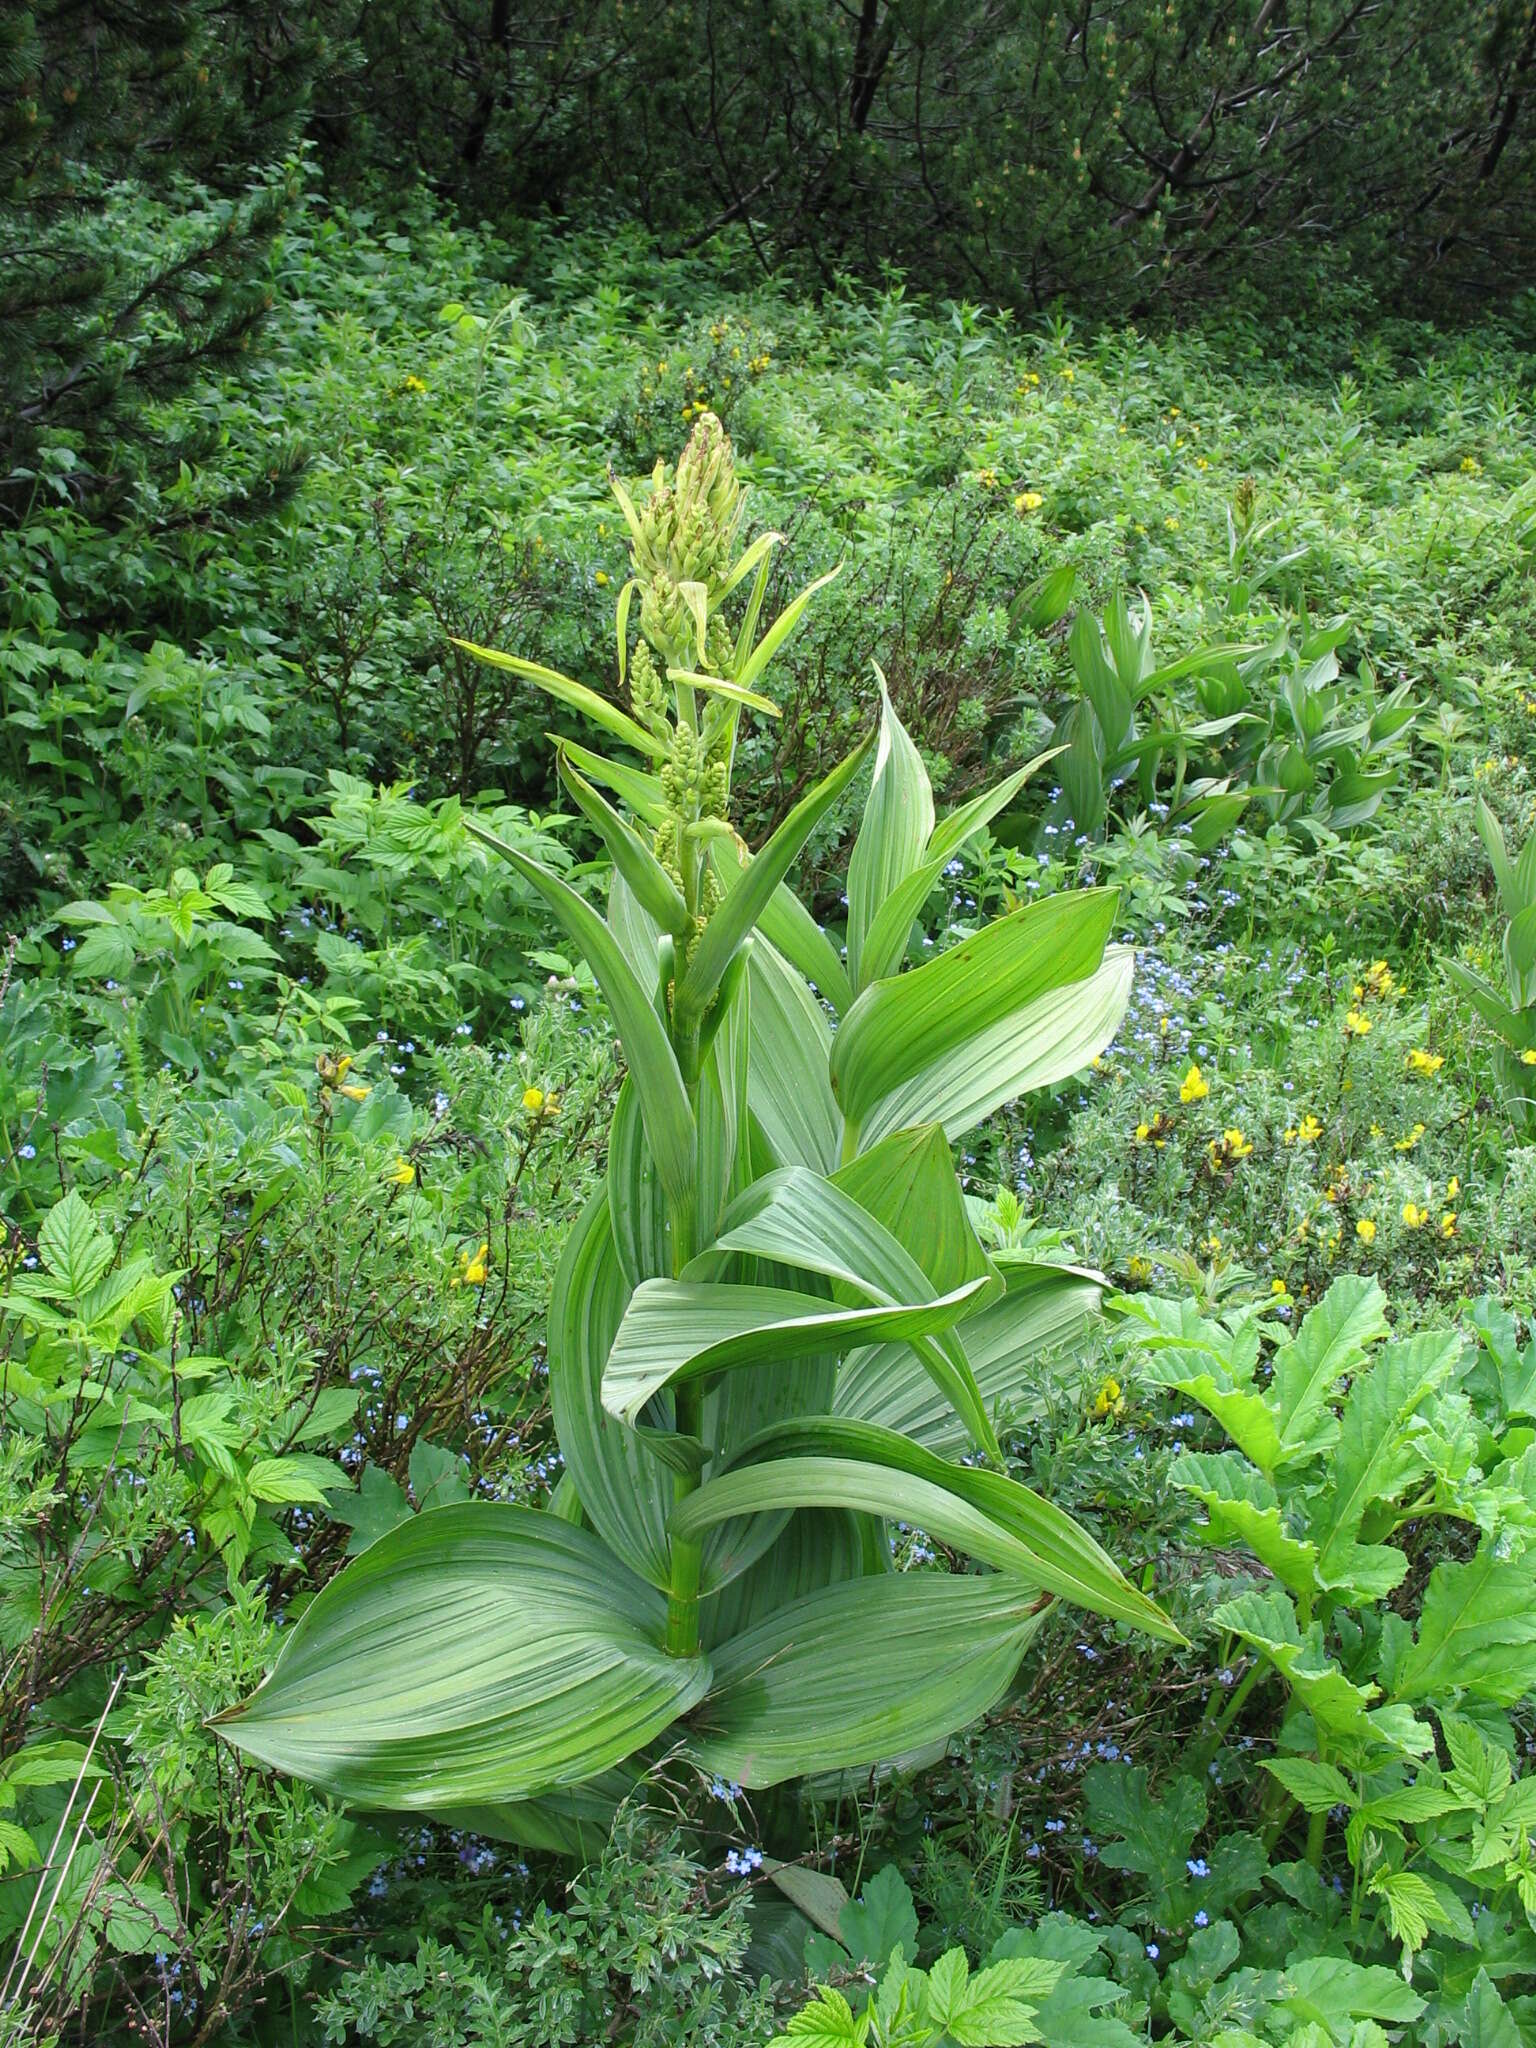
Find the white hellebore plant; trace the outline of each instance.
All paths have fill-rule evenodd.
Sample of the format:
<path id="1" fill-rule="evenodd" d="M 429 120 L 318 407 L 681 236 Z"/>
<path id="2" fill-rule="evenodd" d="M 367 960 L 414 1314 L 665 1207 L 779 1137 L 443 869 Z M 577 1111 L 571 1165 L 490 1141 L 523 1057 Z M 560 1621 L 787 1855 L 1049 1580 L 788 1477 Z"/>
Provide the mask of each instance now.
<path id="1" fill-rule="evenodd" d="M 903 1757 L 946 1737 L 1000 1700 L 1054 1598 L 1176 1641 L 1171 1623 L 1064 1512 L 1004 1472 L 993 1416 L 1030 1398 L 1048 1354 L 1070 1343 L 1098 1302 L 1093 1274 L 983 1248 L 971 1225 L 950 1148 L 1003 1104 L 1082 1069 L 1114 1034 L 1130 991 L 1132 953 L 1110 943 L 1115 893 L 1080 889 L 1027 905 L 917 966 L 906 965 L 914 925 L 945 866 L 1018 793 L 1029 767 L 939 819 L 922 761 L 883 691 L 869 792 L 849 865 L 846 959 L 785 884 L 797 856 L 867 761 L 869 740 L 805 797 L 754 855 L 728 822 L 732 756 L 742 711 L 778 715 L 758 684 L 817 587 L 808 588 L 759 636 L 773 534 L 734 554 L 742 501 L 729 441 L 706 413 L 672 474 L 659 464 L 641 509 L 614 485 L 632 536 L 633 576 L 618 599 L 618 666 L 633 712 L 536 663 L 474 649 L 584 712 L 638 762 L 558 742 L 561 780 L 612 856 L 607 915 L 526 855 L 483 836 L 541 896 L 600 983 L 627 1059 L 603 1186 L 573 1228 L 555 1283 L 547 1333 L 552 1410 L 567 1473 L 549 1510 L 480 1502 L 423 1512 L 379 1539 L 319 1594 L 287 1637 L 271 1676 L 221 1727 L 244 1752 L 364 1805 L 426 1810 L 558 1846 L 664 1747 L 744 1787 Z M 974 1564 L 966 1573 L 893 1571 L 886 1524 L 916 1525 Z M 735 591 L 745 595 L 734 632 L 723 612 Z"/>

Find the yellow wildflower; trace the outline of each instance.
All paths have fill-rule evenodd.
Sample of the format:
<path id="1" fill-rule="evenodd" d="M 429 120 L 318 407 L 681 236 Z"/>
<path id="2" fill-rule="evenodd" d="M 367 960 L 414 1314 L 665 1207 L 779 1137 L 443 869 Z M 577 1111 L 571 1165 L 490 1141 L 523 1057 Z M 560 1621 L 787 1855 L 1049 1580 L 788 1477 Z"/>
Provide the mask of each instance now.
<path id="1" fill-rule="evenodd" d="M 1371 1020 L 1359 1009 L 1352 1009 L 1347 1012 L 1344 1024 L 1345 1035 L 1349 1038 L 1358 1038 L 1368 1034 L 1372 1028 Z"/>
<path id="2" fill-rule="evenodd" d="M 1453 1211 L 1446 1211 L 1440 1217 L 1440 1234 L 1447 1239 L 1456 1236 L 1457 1212 Z"/>
<path id="3" fill-rule="evenodd" d="M 1356 1236 L 1363 1244 L 1368 1245 L 1372 1244 L 1376 1238 L 1377 1227 L 1374 1221 L 1367 1217 L 1362 1217 L 1357 1220 L 1355 1227 Z"/>
<path id="4" fill-rule="evenodd" d="M 1093 1413 L 1099 1417 L 1122 1413 L 1125 1405 L 1122 1390 L 1119 1383 L 1113 1376 L 1109 1376 L 1101 1383 L 1093 1402 Z"/>
<path id="5" fill-rule="evenodd" d="M 371 1091 L 369 1085 L 356 1083 L 346 1083 L 340 1087 L 338 1092 L 348 1099 L 359 1103 L 366 1100 Z"/>
<path id="6" fill-rule="evenodd" d="M 1429 1221 L 1429 1212 L 1410 1200 L 1403 1205 L 1402 1214 L 1402 1221 L 1410 1229 L 1420 1228 Z"/>
<path id="7" fill-rule="evenodd" d="M 416 1167 L 410 1160 L 402 1156 L 389 1171 L 385 1177 L 387 1181 L 397 1186 L 408 1187 L 416 1182 Z"/>
<path id="8" fill-rule="evenodd" d="M 607 585 L 610 580 L 607 573 L 602 570 L 595 571 L 594 582 L 599 587 L 603 587 Z"/>
<path id="9" fill-rule="evenodd" d="M 1013 499 L 1014 510 L 1022 515 L 1040 510 L 1044 501 L 1042 493 L 1031 490 L 1019 492 Z"/>
<path id="10" fill-rule="evenodd" d="M 1468 454 L 1461 459 L 1460 468 L 1463 473 L 1470 475 L 1476 475 L 1481 473 L 1481 463 L 1475 455 Z"/>
<path id="11" fill-rule="evenodd" d="M 1163 523 L 1166 529 L 1175 530 L 1179 527 L 1179 520 L 1177 516 L 1172 514 L 1165 516 Z"/>
<path id="12" fill-rule="evenodd" d="M 460 1272 L 451 1279 L 450 1285 L 456 1288 L 462 1285 L 478 1287 L 484 1285 L 488 1274 L 488 1242 L 482 1241 L 473 1256 L 467 1252 L 460 1252 Z"/>
<path id="13" fill-rule="evenodd" d="M 1289 1291 L 1287 1282 L 1283 1278 L 1276 1277 L 1271 1279 L 1271 1295 L 1277 1298 L 1287 1296 Z"/>
<path id="14" fill-rule="evenodd" d="M 1536 1066 L 1536 1048 L 1530 1048 L 1521 1052 L 1520 1057 L 1522 1063 L 1529 1066 Z"/>
<path id="15" fill-rule="evenodd" d="M 1296 1129 L 1296 1137 L 1299 1142 L 1310 1144 L 1316 1142 L 1322 1135 L 1323 1125 L 1314 1113 L 1306 1113 Z"/>
<path id="16" fill-rule="evenodd" d="M 1209 1095 L 1209 1084 L 1204 1080 L 1199 1064 L 1192 1064 L 1189 1069 L 1180 1088 L 1180 1101 L 1187 1105 L 1200 1101 Z"/>
<path id="17" fill-rule="evenodd" d="M 1130 1256 L 1127 1265 L 1127 1278 L 1132 1285 L 1144 1285 L 1151 1280 L 1153 1272 L 1153 1261 L 1140 1254 Z"/>
<path id="18" fill-rule="evenodd" d="M 1406 1064 L 1408 1071 L 1427 1077 L 1434 1075 L 1444 1063 L 1444 1055 L 1429 1053 L 1426 1049 L 1414 1048 L 1407 1053 Z"/>
<path id="19" fill-rule="evenodd" d="M 1454 1199 L 1459 1195 L 1461 1185 L 1458 1176 L 1452 1176 L 1447 1184 L 1446 1192 L 1448 1199 Z"/>
<path id="20" fill-rule="evenodd" d="M 1422 1122 L 1416 1122 L 1404 1137 L 1394 1142 L 1394 1151 L 1405 1152 L 1414 1148 L 1424 1134 L 1426 1127 Z"/>

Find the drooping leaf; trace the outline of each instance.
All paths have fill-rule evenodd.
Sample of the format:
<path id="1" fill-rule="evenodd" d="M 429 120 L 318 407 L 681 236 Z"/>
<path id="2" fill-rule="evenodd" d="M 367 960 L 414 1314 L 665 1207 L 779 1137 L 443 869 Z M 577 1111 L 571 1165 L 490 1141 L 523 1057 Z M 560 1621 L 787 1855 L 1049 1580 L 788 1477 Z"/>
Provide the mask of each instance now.
<path id="1" fill-rule="evenodd" d="M 986 1712 L 1005 1692 L 1040 1621 L 1038 1593 L 1002 1576 L 962 1578 L 925 1573 L 859 1578 L 793 1601 L 713 1653 L 714 1683 L 695 1720 L 691 1749 L 701 1767 L 755 1790 L 810 1772 L 860 1768 L 939 1740 Z M 879 1645 L 879 1656 L 848 1654 L 855 1644 Z"/>
<path id="2" fill-rule="evenodd" d="M 586 716 L 609 733 L 650 758 L 663 759 L 666 745 L 620 710 L 586 686 L 540 664 L 456 638 L 451 643 L 481 662 L 534 682 L 551 697 Z"/>
<path id="3" fill-rule="evenodd" d="M 834 1283 L 834 1298 L 843 1302 L 886 1305 L 936 1299 L 937 1292 L 925 1271 L 889 1231 L 836 1183 L 794 1166 L 761 1177 L 737 1199 L 724 1219 L 714 1248 L 692 1263 L 684 1278 L 717 1278 L 727 1253 L 744 1252 L 822 1276 Z M 911 1340 L 916 1354 L 961 1418 L 974 1441 L 1000 1462 L 1001 1454 L 958 1333 L 947 1331 Z M 984 1266 L 976 1280 L 990 1280 L 994 1293 L 1002 1293 L 1002 1282 Z"/>
<path id="4" fill-rule="evenodd" d="M 382 1537 L 319 1593 L 286 1637 L 274 1671 L 248 1701 L 217 1719 L 221 1734 L 244 1752 L 354 1802 L 419 1810 L 527 1798 L 582 1782 L 628 1757 L 700 1700 L 710 1681 L 709 1660 L 664 1655 L 665 1601 L 591 1535 L 556 1518 L 514 1506 L 478 1503 L 419 1514 Z"/>
<path id="5" fill-rule="evenodd" d="M 801 1356 L 838 1355 L 880 1338 L 911 1339 L 934 1335 L 953 1326 L 974 1306 L 986 1283 L 977 1282 L 931 1301 L 847 1310 L 783 1288 L 657 1280 L 644 1283 L 630 1299 L 603 1376 L 603 1402 L 608 1411 L 632 1423 L 653 1395 L 674 1380 L 747 1367 L 766 1368 Z"/>
<path id="6" fill-rule="evenodd" d="M 1003 1300 L 967 1318 L 964 1331 L 965 1350 L 989 1415 L 1005 1409 L 1020 1417 L 1040 1412 L 1054 1376 L 1081 1350 L 1098 1309 L 1102 1291 L 1094 1280 L 1074 1272 L 1042 1267 L 1036 1284 L 1025 1284 L 1020 1268 L 1007 1272 L 1010 1290 Z M 949 1458 L 966 1449 L 967 1433 L 908 1347 L 884 1343 L 849 1355 L 838 1374 L 834 1408 L 839 1415 L 892 1429 Z"/>
<path id="7" fill-rule="evenodd" d="M 944 1460 L 899 1434 L 872 1424 L 831 1417 L 809 1417 L 777 1425 L 747 1446 L 731 1471 L 711 1481 L 677 1510 L 673 1520 L 714 1519 L 738 1482 L 744 1492 L 752 1490 L 745 1474 L 770 1470 L 786 1496 L 800 1488 L 805 1504 L 833 1505 L 893 1516 L 923 1528 L 1001 1570 L 1014 1570 L 1061 1597 L 1171 1641 L 1183 1639 L 1152 1600 L 1133 1588 L 1103 1548 L 1065 1512 L 1010 1476 Z M 966 1516 L 951 1519 L 949 1535 L 938 1517 L 951 1511 L 936 1495 L 950 1495 L 985 1519 L 998 1534 L 980 1532 Z M 884 1507 L 862 1496 L 886 1487 Z M 788 1469 L 799 1462 L 818 1469 L 797 1475 Z M 867 1479 L 840 1469 L 867 1466 Z"/>

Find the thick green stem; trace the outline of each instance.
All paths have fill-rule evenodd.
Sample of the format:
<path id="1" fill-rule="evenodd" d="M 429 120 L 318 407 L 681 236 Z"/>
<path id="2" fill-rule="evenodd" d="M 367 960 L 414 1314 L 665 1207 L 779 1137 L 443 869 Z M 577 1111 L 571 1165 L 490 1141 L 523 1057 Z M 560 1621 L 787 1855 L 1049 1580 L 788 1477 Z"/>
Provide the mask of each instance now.
<path id="1" fill-rule="evenodd" d="M 683 1658 L 696 1655 L 699 1647 L 699 1587 L 703 1542 L 671 1539 L 671 1566 L 665 1646 L 667 1654 Z M 698 1382 L 680 1382 L 674 1390 L 676 1434 L 696 1438 L 702 1434 L 703 1389 Z M 671 1247 L 674 1278 L 681 1273 L 693 1254 L 696 1220 L 692 1206 L 673 1205 L 671 1212 Z M 674 1474 L 674 1499 L 682 1500 L 698 1486 L 699 1474 L 691 1470 Z"/>

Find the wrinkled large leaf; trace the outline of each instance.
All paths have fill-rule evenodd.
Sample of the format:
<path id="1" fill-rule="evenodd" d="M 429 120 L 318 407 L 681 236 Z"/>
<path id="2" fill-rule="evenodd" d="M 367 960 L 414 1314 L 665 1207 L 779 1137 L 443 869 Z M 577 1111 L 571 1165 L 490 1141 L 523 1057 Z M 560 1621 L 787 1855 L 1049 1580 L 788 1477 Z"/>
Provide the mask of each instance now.
<path id="1" fill-rule="evenodd" d="M 673 1477 L 635 1432 L 603 1408 L 600 1396 L 601 1374 L 630 1296 L 610 1228 L 609 1195 L 604 1188 L 593 1195 L 569 1236 L 556 1276 L 548 1318 L 549 1381 L 552 1412 L 567 1471 L 589 1522 L 617 1556 L 652 1585 L 665 1589 L 670 1578 L 670 1543 L 666 1526 L 675 1490 Z"/>
<path id="2" fill-rule="evenodd" d="M 1003 1571 L 1015 1571 L 1061 1597 L 1176 1642 L 1183 1639 L 1153 1602 L 1132 1587 L 1102 1547 L 1062 1510 L 1007 1475 L 948 1462 L 894 1432 L 873 1425 L 828 1417 L 810 1417 L 771 1429 L 745 1449 L 742 1461 L 680 1505 L 673 1515 L 674 1529 L 708 1526 L 729 1511 L 732 1499 L 779 1495 L 787 1505 L 835 1505 L 901 1519 Z M 988 1527 L 953 1509 L 945 1496 L 973 1511 Z M 771 1503 L 752 1499 L 754 1509 Z"/>
<path id="3" fill-rule="evenodd" d="M 1278 1420 L 1282 1464 L 1305 1454 L 1314 1437 L 1313 1423 L 1339 1379 L 1358 1368 L 1369 1345 L 1387 1335 L 1386 1298 L 1374 1280 L 1346 1274 L 1339 1277 L 1306 1316 L 1293 1339 L 1276 1353 L 1270 1399 Z"/>
<path id="4" fill-rule="evenodd" d="M 697 1716 L 691 1749 L 702 1767 L 755 1790 L 804 1774 L 873 1764 L 945 1737 L 977 1718 L 1001 1698 L 1041 1620 L 1040 1594 L 1003 1575 L 964 1578 L 912 1573 L 863 1578 L 832 1586 L 794 1601 L 713 1652 L 714 1684 Z"/>
<path id="5" fill-rule="evenodd" d="M 684 1278 L 718 1278 L 730 1252 L 744 1252 L 823 1276 L 834 1284 L 834 1297 L 846 1305 L 857 1303 L 887 1305 L 936 1299 L 937 1292 L 925 1271 L 890 1232 L 839 1186 L 802 1168 L 788 1167 L 762 1177 L 739 1197 L 725 1217 L 714 1248 L 692 1263 Z M 1001 1453 L 957 1332 L 911 1339 L 914 1351 L 961 1418 L 976 1443 L 1000 1461 Z M 992 1277 L 992 1289 L 1001 1294 L 1001 1278 Z"/>
<path id="6" fill-rule="evenodd" d="M 1172 1483 L 1195 1494 L 1205 1504 L 1208 1522 L 1201 1535 L 1211 1544 L 1243 1543 L 1280 1582 L 1299 1596 L 1312 1596 L 1316 1590 L 1317 1545 L 1294 1538 L 1286 1527 L 1275 1490 L 1268 1480 L 1236 1453 L 1215 1454 L 1184 1453 L 1174 1462 L 1169 1475 Z"/>
<path id="7" fill-rule="evenodd" d="M 578 1783 L 622 1761 L 700 1700 L 710 1680 L 708 1659 L 668 1657 L 661 1649 L 666 1602 L 590 1534 L 551 1516 L 511 1505 L 469 1504 L 418 1514 L 383 1537 L 320 1592 L 285 1639 L 276 1667 L 252 1698 L 218 1720 L 222 1733 L 242 1751 L 359 1804 L 428 1809 L 525 1799 Z"/>
<path id="8" fill-rule="evenodd" d="M 1093 975 L 1100 965 L 1119 896 L 1114 889 L 1062 892 L 999 920 L 916 969 L 872 984 L 859 995 L 834 1038 L 830 1069 L 833 1092 L 847 1120 L 861 1127 L 877 1104 L 930 1067 L 964 1049 L 968 1057 L 983 1035 L 1013 1021 L 1040 997 Z M 930 1111 L 901 1118 L 901 1124 L 944 1120 Z"/>
<path id="9" fill-rule="evenodd" d="M 874 1340 L 923 1338 L 950 1328 L 974 1306 L 987 1284 L 979 1281 L 931 1301 L 847 1310 L 790 1290 L 730 1283 L 716 1284 L 658 1280 L 637 1288 L 626 1310 L 603 1377 L 603 1402 L 610 1412 L 634 1423 L 650 1397 L 677 1378 L 691 1379 L 750 1366 L 769 1368 L 783 1361 L 815 1355 L 837 1355 Z"/>
<path id="10" fill-rule="evenodd" d="M 1117 945 L 1106 947 L 1101 965 L 1086 978 L 1051 990 L 932 1061 L 884 1097 L 872 1109 L 860 1128 L 860 1147 L 864 1150 L 892 1131 L 927 1121 L 939 1123 L 953 1143 L 1004 1105 L 1037 1088 L 1053 1086 L 1086 1067 L 1115 1035 L 1129 998 L 1134 962 L 1133 949 Z"/>
<path id="11" fill-rule="evenodd" d="M 1039 1413 L 1053 1380 L 1085 1344 L 1102 1295 L 1097 1281 L 1074 1270 L 1041 1266 L 1028 1278 L 1018 1269 L 1005 1270 L 1011 1289 L 1003 1300 L 969 1317 L 963 1329 L 967 1355 L 988 1413 L 994 1416 L 1005 1409 L 1018 1418 Z M 875 1422 L 911 1438 L 943 1456 L 957 1456 L 967 1448 L 967 1432 L 907 1346 L 883 1344 L 851 1354 L 840 1371 L 833 1405 L 838 1415 Z"/>

